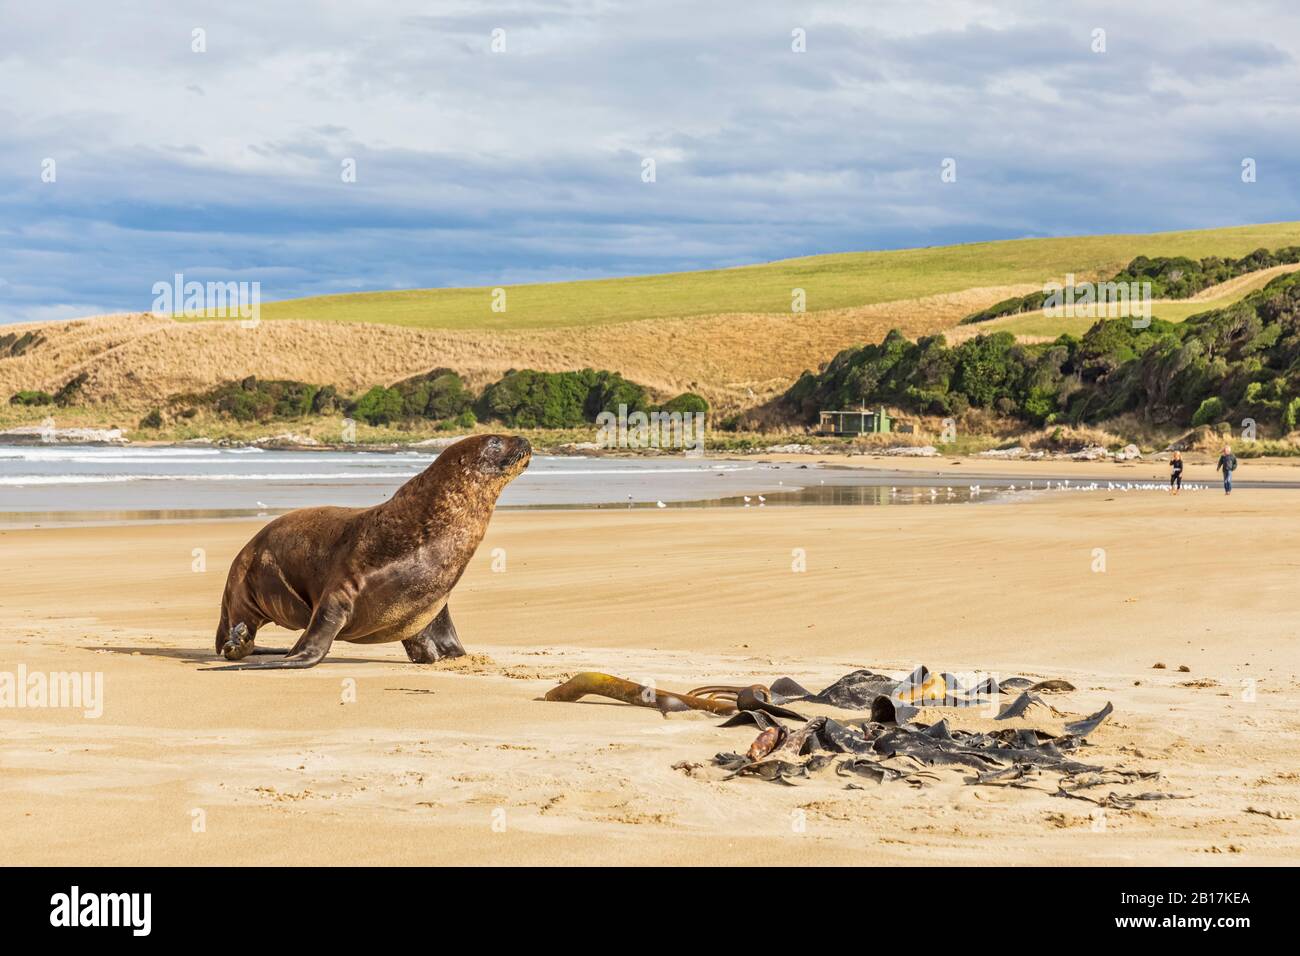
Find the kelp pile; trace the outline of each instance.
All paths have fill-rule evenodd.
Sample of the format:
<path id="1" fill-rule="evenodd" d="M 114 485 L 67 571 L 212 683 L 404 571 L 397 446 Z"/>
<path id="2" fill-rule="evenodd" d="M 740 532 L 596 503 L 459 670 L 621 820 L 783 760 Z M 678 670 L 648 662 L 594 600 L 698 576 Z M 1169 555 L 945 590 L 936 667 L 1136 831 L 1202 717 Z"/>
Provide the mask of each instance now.
<path id="1" fill-rule="evenodd" d="M 899 780 L 917 788 L 939 779 L 934 768 L 953 767 L 965 773 L 967 784 L 1041 789 L 1045 773 L 1055 774 L 1056 795 L 1087 800 L 1099 806 L 1126 809 L 1138 801 L 1170 798 L 1164 792 L 1094 798 L 1080 792 L 1102 786 L 1130 785 L 1158 778 L 1158 773 L 1107 768 L 1085 760 L 1086 738 L 1113 714 L 1111 703 L 1083 719 L 1064 722 L 1059 732 L 1011 727 L 979 731 L 953 729 L 947 716 L 927 724 L 915 718 L 936 708 L 981 709 L 994 721 L 1031 720 L 1040 715 L 1062 717 L 1040 695 L 1074 691 L 1068 682 L 1057 679 L 1036 682 L 1019 676 L 999 681 L 990 676 L 967 688 L 955 676 L 921 667 L 901 680 L 865 669 L 852 671 L 815 694 L 787 676 L 766 685 L 709 685 L 681 694 L 597 673 L 582 673 L 545 694 L 546 701 L 574 701 L 588 695 L 604 696 L 638 706 L 653 707 L 666 714 L 695 710 L 727 717 L 720 727 L 754 726 L 760 732 L 744 753 L 719 752 L 712 762 L 730 778 L 747 777 L 796 785 L 825 772 L 849 779 L 848 787 Z M 842 720 L 826 716 L 805 717 L 787 705 L 804 703 L 869 713 L 865 718 Z"/>

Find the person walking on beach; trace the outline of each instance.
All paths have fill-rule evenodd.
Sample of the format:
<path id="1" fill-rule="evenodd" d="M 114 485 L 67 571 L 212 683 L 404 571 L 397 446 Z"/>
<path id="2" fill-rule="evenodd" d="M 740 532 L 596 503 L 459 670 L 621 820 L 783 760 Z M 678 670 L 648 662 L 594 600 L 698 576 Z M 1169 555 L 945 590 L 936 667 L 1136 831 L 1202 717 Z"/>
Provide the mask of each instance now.
<path id="1" fill-rule="evenodd" d="M 1172 456 L 1171 463 L 1170 485 L 1172 493 L 1177 495 L 1181 489 L 1182 474 L 1184 465 L 1180 452 L 1174 451 Z"/>
<path id="2" fill-rule="evenodd" d="M 1232 454 L 1230 446 L 1225 446 L 1216 466 L 1216 470 L 1222 470 L 1223 476 L 1225 494 L 1230 495 L 1232 488 L 1232 474 L 1237 466 L 1237 458 Z"/>

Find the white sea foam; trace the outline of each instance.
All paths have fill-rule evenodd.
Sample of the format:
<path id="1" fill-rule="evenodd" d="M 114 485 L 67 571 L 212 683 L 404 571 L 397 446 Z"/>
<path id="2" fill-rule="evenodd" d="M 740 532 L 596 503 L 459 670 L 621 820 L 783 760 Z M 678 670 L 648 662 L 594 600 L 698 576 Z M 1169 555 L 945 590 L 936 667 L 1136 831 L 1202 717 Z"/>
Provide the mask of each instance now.
<path id="1" fill-rule="evenodd" d="M 714 467 L 698 467 L 693 467 L 633 468 L 635 467 L 607 469 L 582 469 L 547 471 L 526 471 L 519 477 L 558 477 L 565 478 L 579 476 L 627 476 L 681 474 L 696 474 L 705 475 L 718 472 L 737 472 L 758 470 L 756 466 Z"/>
<path id="2" fill-rule="evenodd" d="M 220 450 L 196 448 L 192 449 L 126 449 L 114 448 L 101 451 L 74 447 L 15 446 L 0 446 L 0 459 L 24 461 L 73 461 L 96 462 L 122 461 L 179 460 L 191 459 L 198 460 L 210 460 L 222 454 Z"/>
<path id="3" fill-rule="evenodd" d="M 0 476 L 0 486 L 57 485 L 80 484 L 117 483 L 141 481 L 180 481 L 193 482 L 216 481 L 296 481 L 305 482 L 343 480 L 388 479 L 408 479 L 416 472 L 385 472 L 377 471 L 355 472 L 323 472 L 276 473 L 235 473 L 172 475 L 154 474 Z"/>
<path id="4" fill-rule="evenodd" d="M 259 497 L 258 485 L 274 490 L 277 507 L 297 507 L 320 503 L 360 506 L 377 504 L 438 457 L 429 449 L 291 451 L 282 449 L 161 446 L 0 445 L 0 512 L 199 508 L 245 508 Z M 502 498 L 506 504 L 570 504 L 638 500 L 690 500 L 737 492 L 738 483 L 756 482 L 765 467 L 755 462 L 692 460 L 678 458 L 630 459 L 539 455 Z"/>

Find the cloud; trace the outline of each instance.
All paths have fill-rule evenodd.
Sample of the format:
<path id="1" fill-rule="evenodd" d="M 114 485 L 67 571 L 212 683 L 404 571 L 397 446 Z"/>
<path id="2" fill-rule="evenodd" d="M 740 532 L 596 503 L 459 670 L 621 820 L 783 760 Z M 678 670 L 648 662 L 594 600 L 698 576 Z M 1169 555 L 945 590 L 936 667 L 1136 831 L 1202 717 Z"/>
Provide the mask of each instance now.
<path id="1" fill-rule="evenodd" d="M 948 0 L 873 3 L 613 2 L 416 3 L 280 5 L 233 0 L 134 13 L 87 2 L 58 7 L 7 4 L 0 50 L 0 321 L 28 319 L 67 307 L 146 309 L 153 284 L 180 272 L 203 281 L 258 279 L 266 299 L 339 291 L 550 280 L 712 267 L 825 252 L 1039 235 L 1188 228 L 1296 218 L 1298 26 L 1285 3 L 1191 1 L 1167 12 L 1109 1 L 1056 5 Z M 1259 163 L 1259 181 L 1246 187 L 1238 176 L 1245 155 Z M 958 182 L 939 182 L 944 157 L 958 160 Z M 44 159 L 56 160 L 56 182 L 41 181 Z M 656 160 L 655 183 L 640 178 L 645 158 Z M 806 35 L 807 53 L 790 49 L 796 28 Z M 192 52 L 194 30 L 204 30 L 206 53 Z M 504 31 L 505 52 L 492 53 L 493 30 Z M 356 183 L 343 182 L 344 162 L 355 162 Z M 1097 29 L 1105 31 L 1105 53 L 1094 52 Z"/>

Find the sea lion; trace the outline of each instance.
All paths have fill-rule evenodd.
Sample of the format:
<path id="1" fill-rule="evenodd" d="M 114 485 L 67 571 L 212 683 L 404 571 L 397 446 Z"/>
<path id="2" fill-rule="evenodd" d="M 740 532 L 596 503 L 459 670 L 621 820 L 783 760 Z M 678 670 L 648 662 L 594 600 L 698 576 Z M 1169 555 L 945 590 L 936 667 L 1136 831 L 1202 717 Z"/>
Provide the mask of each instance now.
<path id="1" fill-rule="evenodd" d="M 335 640 L 366 644 L 401 641 L 411 662 L 426 663 L 465 654 L 447 608 L 448 597 L 481 542 L 500 492 L 530 464 L 531 446 L 524 438 L 483 434 L 463 439 L 444 450 L 429 467 L 402 485 L 388 501 L 370 508 L 319 507 L 294 510 L 268 523 L 244 547 L 230 565 L 215 642 L 216 653 L 234 662 L 254 653 L 285 653 L 253 649 L 258 628 L 269 622 L 304 632 L 282 660 L 217 669 L 309 668 L 322 660 Z"/>

